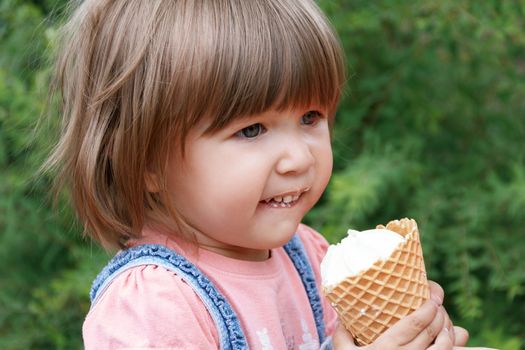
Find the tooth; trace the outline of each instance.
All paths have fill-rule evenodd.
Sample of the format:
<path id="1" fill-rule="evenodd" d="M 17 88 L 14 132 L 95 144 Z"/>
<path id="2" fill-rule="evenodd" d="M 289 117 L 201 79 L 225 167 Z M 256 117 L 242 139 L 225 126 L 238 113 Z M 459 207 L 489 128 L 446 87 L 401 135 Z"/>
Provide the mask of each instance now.
<path id="1" fill-rule="evenodd" d="M 295 195 L 292 197 L 293 201 L 297 201 L 299 197 L 299 195 Z"/>
<path id="2" fill-rule="evenodd" d="M 265 202 L 268 203 L 271 201 L 271 198 L 267 199 L 265 199 Z"/>
<path id="3" fill-rule="evenodd" d="M 289 203 L 291 202 L 293 197 L 290 195 L 288 195 L 284 197 L 283 200 L 285 203 Z"/>
<path id="4" fill-rule="evenodd" d="M 274 197 L 273 200 L 277 202 L 282 202 L 282 199 L 284 199 L 280 196 L 276 197 Z"/>

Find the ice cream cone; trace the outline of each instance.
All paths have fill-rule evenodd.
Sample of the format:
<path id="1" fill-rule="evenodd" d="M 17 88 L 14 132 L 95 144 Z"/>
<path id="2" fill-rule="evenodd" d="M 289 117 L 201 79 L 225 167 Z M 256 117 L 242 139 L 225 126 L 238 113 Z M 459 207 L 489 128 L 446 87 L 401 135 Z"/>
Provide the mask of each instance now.
<path id="1" fill-rule="evenodd" d="M 417 225 L 414 220 L 406 218 L 389 222 L 385 227 L 404 236 L 405 241 L 399 244 L 388 259 L 376 261 L 371 267 L 355 276 L 349 277 L 334 286 L 323 287 L 323 291 L 334 307 L 346 329 L 352 334 L 359 345 L 366 345 L 371 343 L 393 324 L 419 307 L 423 302 L 429 298 L 429 290 Z M 386 228 L 378 224 L 377 228 Z"/>

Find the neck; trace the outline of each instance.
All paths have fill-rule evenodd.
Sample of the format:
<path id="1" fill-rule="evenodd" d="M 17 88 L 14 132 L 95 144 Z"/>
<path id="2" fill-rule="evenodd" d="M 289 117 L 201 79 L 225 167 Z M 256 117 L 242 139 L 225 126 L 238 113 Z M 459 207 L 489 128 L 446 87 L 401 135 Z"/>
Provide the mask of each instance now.
<path id="1" fill-rule="evenodd" d="M 222 247 L 203 243 L 199 241 L 199 247 L 206 250 L 234 259 L 240 260 L 251 261 L 263 261 L 268 260 L 271 256 L 271 250 L 267 249 L 260 249 L 262 250 L 237 247 Z"/>

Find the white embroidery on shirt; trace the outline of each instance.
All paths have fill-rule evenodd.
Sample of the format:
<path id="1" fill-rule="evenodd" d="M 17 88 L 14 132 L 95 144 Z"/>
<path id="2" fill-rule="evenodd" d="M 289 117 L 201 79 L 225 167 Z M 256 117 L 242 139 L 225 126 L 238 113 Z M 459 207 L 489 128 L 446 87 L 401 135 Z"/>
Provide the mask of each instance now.
<path id="1" fill-rule="evenodd" d="M 268 330 L 265 328 L 256 331 L 256 333 L 262 346 L 262 350 L 273 350 L 273 346 L 271 344 L 268 334 Z"/>
<path id="2" fill-rule="evenodd" d="M 319 346 L 318 341 L 314 338 L 310 332 L 307 324 L 305 320 L 301 318 L 301 324 L 303 332 L 302 341 L 303 339 L 303 344 L 300 344 L 299 347 L 300 350 L 315 350 L 319 348 Z"/>

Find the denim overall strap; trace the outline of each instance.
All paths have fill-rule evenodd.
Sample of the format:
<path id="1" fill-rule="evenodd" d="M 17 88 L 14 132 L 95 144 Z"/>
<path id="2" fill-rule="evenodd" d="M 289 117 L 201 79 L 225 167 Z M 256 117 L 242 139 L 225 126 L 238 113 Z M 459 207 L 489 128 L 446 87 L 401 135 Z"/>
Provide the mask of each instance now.
<path id="1" fill-rule="evenodd" d="M 323 348 L 331 348 L 327 343 L 331 344 L 329 340 L 325 343 L 326 338 L 323 311 L 321 301 L 313 271 L 306 254 L 302 243 L 297 233 L 284 247 L 285 251 L 287 252 L 300 276 L 306 291 L 313 312 L 320 344 L 325 344 Z"/>
<path id="2" fill-rule="evenodd" d="M 174 272 L 180 277 L 194 290 L 206 307 L 212 317 L 217 328 L 222 349 L 247 349 L 248 345 L 237 316 L 225 297 L 220 293 L 209 279 L 194 265 L 177 253 L 161 245 L 148 244 L 134 247 L 121 252 L 115 256 L 101 272 L 94 281 L 90 292 L 91 308 L 95 305 L 98 299 L 115 278 L 123 272 L 134 267 L 144 265 L 155 265 L 162 266 Z M 300 238 L 296 234 L 284 247 L 299 274 L 305 288 L 315 320 L 319 341 L 323 349 L 331 349 L 330 339 L 326 339 L 322 307 L 313 272 Z"/>
<path id="3" fill-rule="evenodd" d="M 248 345 L 237 316 L 225 297 L 221 294 L 209 279 L 194 265 L 177 253 L 161 245 L 148 244 L 134 247 L 121 252 L 114 257 L 95 279 L 90 294 L 92 306 L 96 303 L 97 299 L 117 276 L 132 267 L 151 264 L 163 266 L 174 272 L 186 282 L 194 290 L 206 307 L 212 317 L 217 328 L 220 340 L 220 349 L 228 350 L 247 349 Z"/>

